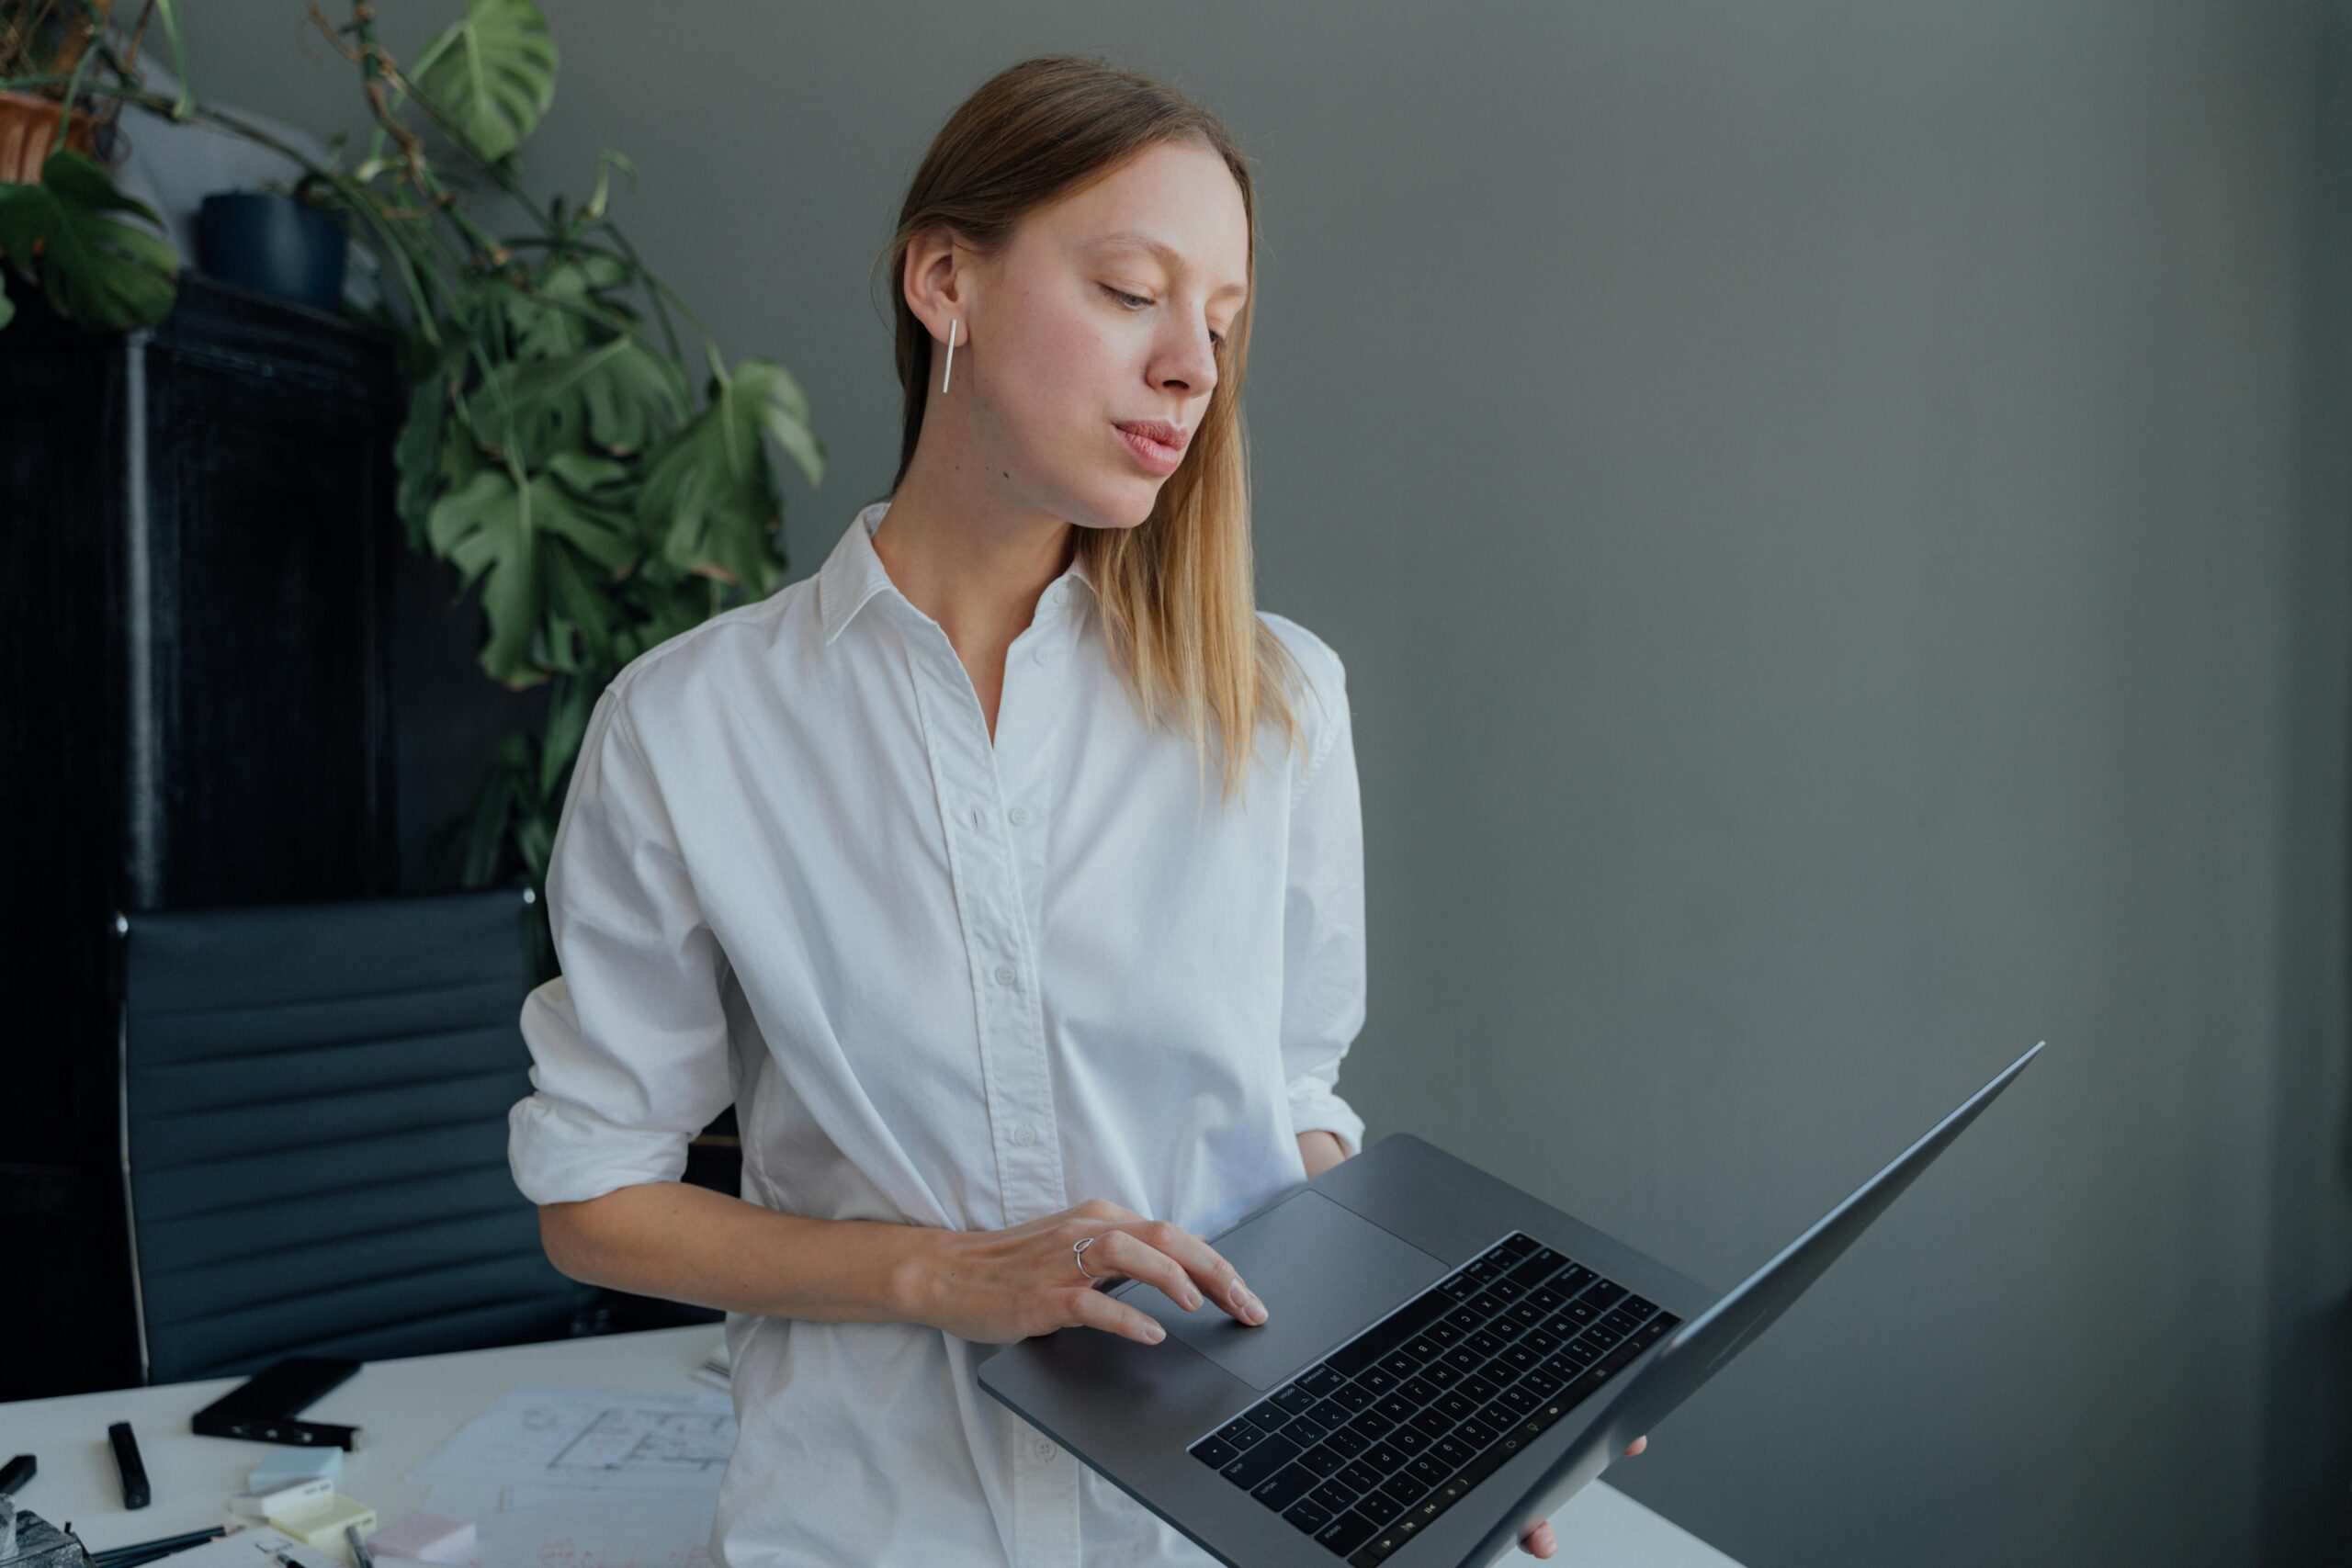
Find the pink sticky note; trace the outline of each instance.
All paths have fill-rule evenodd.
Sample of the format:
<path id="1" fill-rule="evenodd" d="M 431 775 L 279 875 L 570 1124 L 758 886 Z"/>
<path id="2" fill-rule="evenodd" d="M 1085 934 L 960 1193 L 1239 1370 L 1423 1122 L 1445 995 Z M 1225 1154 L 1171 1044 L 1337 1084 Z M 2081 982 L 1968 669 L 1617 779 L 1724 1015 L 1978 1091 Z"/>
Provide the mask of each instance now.
<path id="1" fill-rule="evenodd" d="M 459 1563 L 476 1545 L 476 1529 L 473 1523 L 425 1513 L 414 1513 L 376 1532 L 367 1540 L 370 1553 L 435 1563 Z"/>

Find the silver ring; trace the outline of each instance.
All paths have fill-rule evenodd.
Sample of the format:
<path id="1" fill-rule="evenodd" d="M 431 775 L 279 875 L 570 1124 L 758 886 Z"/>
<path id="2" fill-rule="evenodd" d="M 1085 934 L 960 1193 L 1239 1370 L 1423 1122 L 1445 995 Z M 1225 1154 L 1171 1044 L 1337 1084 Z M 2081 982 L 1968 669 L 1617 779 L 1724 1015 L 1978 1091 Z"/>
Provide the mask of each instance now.
<path id="1" fill-rule="evenodd" d="M 1080 1271 L 1091 1280 L 1100 1280 L 1109 1276 L 1095 1276 L 1085 1269 L 1081 1255 L 1085 1249 L 1092 1244 L 1096 1237 L 1087 1236 L 1074 1243 L 1071 1248 Z"/>

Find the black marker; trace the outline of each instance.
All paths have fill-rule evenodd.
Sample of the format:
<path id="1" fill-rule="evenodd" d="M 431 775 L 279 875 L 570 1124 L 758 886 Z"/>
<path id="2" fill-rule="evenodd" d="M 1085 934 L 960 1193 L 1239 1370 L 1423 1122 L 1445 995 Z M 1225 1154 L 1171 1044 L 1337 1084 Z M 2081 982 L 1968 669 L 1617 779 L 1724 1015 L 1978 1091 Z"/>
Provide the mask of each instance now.
<path id="1" fill-rule="evenodd" d="M 136 1509 L 148 1506 L 151 1500 L 149 1482 L 129 1422 L 116 1422 L 109 1427 L 108 1435 L 120 1478 L 124 1508 Z"/>
<path id="2" fill-rule="evenodd" d="M 0 1493 L 13 1494 L 17 1492 L 37 1474 L 37 1460 L 32 1454 L 19 1454 L 8 1461 L 5 1468 L 0 1468 Z"/>

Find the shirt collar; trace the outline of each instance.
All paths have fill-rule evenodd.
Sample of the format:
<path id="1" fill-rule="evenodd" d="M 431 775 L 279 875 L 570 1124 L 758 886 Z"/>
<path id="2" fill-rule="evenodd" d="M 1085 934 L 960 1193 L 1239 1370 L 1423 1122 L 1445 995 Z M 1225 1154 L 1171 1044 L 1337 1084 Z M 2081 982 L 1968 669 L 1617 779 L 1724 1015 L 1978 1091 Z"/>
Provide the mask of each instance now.
<path id="1" fill-rule="evenodd" d="M 887 499 L 865 506 L 844 532 L 818 573 L 819 607 L 826 645 L 830 645 L 866 603 L 879 593 L 888 592 L 913 609 L 890 578 L 871 541 L 890 503 Z M 1095 592 L 1095 581 L 1075 551 L 1070 565 L 1055 582 L 1072 578 Z M 1041 595 L 1041 612 L 1055 602 L 1049 583 L 1047 594 Z"/>

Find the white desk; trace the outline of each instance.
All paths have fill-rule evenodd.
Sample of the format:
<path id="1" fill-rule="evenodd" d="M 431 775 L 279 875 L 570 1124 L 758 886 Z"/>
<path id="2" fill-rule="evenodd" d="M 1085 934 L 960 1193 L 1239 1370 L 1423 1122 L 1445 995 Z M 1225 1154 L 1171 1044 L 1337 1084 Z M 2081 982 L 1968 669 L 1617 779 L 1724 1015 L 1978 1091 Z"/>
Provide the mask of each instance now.
<path id="1" fill-rule="evenodd" d="M 192 1435 L 187 1428 L 190 1415 L 243 1380 L 232 1378 L 0 1404 L 0 1462 L 21 1451 L 36 1454 L 40 1472 L 20 1495 L 21 1505 L 60 1527 L 70 1522 L 88 1548 L 97 1551 L 227 1523 L 225 1497 L 243 1489 L 245 1474 L 273 1445 Z M 721 1337 L 715 1324 L 373 1362 L 303 1412 L 309 1419 L 363 1427 L 362 1448 L 346 1455 L 340 1492 L 376 1509 L 380 1528 L 420 1508 L 427 1489 L 403 1477 L 472 1416 L 515 1384 L 705 1390 L 690 1372 Z M 1553 1516 L 1561 1544 L 1551 1562 L 1615 1568 L 1737 1568 L 1737 1563 L 1602 1482 L 1595 1482 Z M 106 1428 L 119 1419 L 130 1421 L 151 1482 L 152 1504 L 137 1511 L 123 1510 Z M 1513 1560 L 1533 1565 L 1538 1560 L 1521 1552 Z"/>

